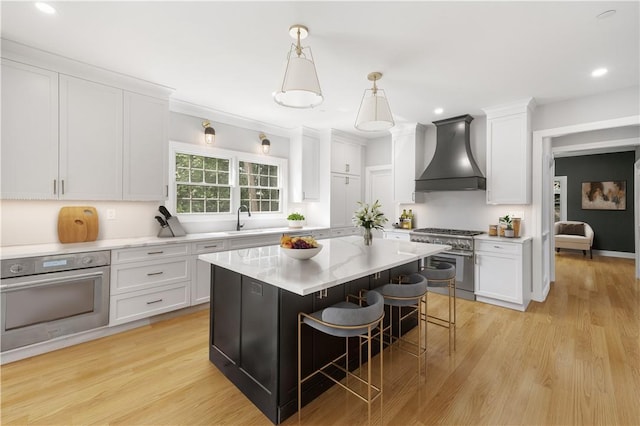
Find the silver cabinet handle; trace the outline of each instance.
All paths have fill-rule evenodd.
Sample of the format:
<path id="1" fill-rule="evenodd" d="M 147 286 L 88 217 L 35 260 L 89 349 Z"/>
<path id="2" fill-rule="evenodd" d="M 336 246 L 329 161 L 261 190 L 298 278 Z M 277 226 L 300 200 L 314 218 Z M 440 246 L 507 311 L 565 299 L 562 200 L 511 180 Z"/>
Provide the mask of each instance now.
<path id="1" fill-rule="evenodd" d="M 147 273 L 147 276 L 153 276 L 162 275 L 163 273 L 163 271 L 161 271 L 159 272 Z"/>
<path id="2" fill-rule="evenodd" d="M 346 172 L 349 172 L 350 170 L 350 166 L 347 162 L 345 169 Z"/>
<path id="3" fill-rule="evenodd" d="M 163 301 L 162 297 L 161 299 L 159 299 L 152 301 L 146 302 L 147 305 L 158 303 Z"/>
<path id="4" fill-rule="evenodd" d="M 56 195 L 57 193 L 57 181 L 55 178 L 53 181 L 53 194 Z"/>
<path id="5" fill-rule="evenodd" d="M 153 252 L 147 252 L 148 255 L 163 254 L 163 251 L 155 251 Z"/>
<path id="6" fill-rule="evenodd" d="M 204 246 L 205 249 L 212 248 L 216 248 L 218 247 L 217 243 L 216 245 L 210 245 Z"/>
<path id="7" fill-rule="evenodd" d="M 64 195 L 65 191 L 65 182 L 63 178 L 61 181 L 61 194 Z"/>

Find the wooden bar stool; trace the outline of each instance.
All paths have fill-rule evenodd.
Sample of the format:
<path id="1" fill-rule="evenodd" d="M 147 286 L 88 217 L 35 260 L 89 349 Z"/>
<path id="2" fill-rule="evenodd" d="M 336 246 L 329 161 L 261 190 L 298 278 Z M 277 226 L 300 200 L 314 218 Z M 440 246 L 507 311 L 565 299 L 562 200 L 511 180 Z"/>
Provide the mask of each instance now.
<path id="1" fill-rule="evenodd" d="M 382 394 L 383 360 L 383 343 L 380 339 L 379 366 L 379 377 L 377 385 L 373 382 L 372 373 L 372 339 L 378 329 L 382 330 L 382 323 L 384 316 L 384 298 L 375 291 L 369 291 L 366 296 L 367 307 L 347 301 L 340 302 L 329 307 L 309 314 L 300 312 L 298 316 L 298 418 L 300 422 L 302 403 L 302 386 L 304 382 L 319 373 L 325 376 L 368 404 L 369 422 L 371 417 L 371 403 Z M 333 360 L 306 376 L 302 378 L 302 329 L 303 323 L 321 332 L 334 336 L 343 337 L 347 339 L 345 352 Z M 360 375 L 350 372 L 348 368 L 349 360 L 349 337 L 359 337 L 359 348 L 366 344 L 367 350 L 367 373 L 366 378 L 362 378 L 362 365 L 358 369 Z M 326 371 L 330 367 L 336 368 L 348 376 L 353 378 L 366 387 L 365 395 L 355 389 L 348 386 L 349 382 L 343 383 Z M 340 363 L 344 360 L 344 366 Z"/>
<path id="2" fill-rule="evenodd" d="M 446 319 L 431 315 L 427 315 L 427 321 L 436 325 L 447 328 L 449 332 L 449 355 L 452 351 L 452 341 L 454 352 L 456 347 L 456 272 L 454 264 L 443 262 L 437 264 L 435 268 L 426 268 L 419 273 L 426 278 L 428 287 L 448 287 L 448 318 Z M 451 335 L 453 332 L 453 340 Z"/>
<path id="3" fill-rule="evenodd" d="M 421 367 L 421 358 L 425 358 L 425 369 L 426 367 L 426 347 L 427 333 L 426 335 L 427 279 L 418 273 L 405 276 L 399 278 L 400 283 L 389 283 L 375 289 L 384 296 L 384 304 L 390 307 L 390 321 L 383 331 L 383 341 L 385 336 L 389 336 L 389 345 L 395 346 L 400 349 L 416 357 L 418 364 L 418 375 L 420 375 Z M 407 318 L 415 315 L 418 323 L 418 335 L 417 342 L 406 339 L 402 337 L 402 321 Z M 394 322 L 394 307 L 397 313 L 398 331 L 395 337 L 393 328 Z M 403 347 L 403 344 L 411 346 L 413 350 Z M 393 345 L 394 341 L 399 343 L 397 345 Z M 403 315 L 403 307 L 405 311 Z"/>

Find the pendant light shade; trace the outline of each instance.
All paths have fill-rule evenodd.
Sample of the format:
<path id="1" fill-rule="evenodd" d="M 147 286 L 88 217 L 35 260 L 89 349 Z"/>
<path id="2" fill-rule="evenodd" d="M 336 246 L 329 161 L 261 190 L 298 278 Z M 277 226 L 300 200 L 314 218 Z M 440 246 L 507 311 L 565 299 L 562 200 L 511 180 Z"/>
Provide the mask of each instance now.
<path id="1" fill-rule="evenodd" d="M 374 72 L 368 75 L 368 79 L 373 82 L 373 88 L 365 90 L 355 123 L 355 128 L 362 131 L 381 131 L 390 129 L 395 125 L 386 95 L 383 89 L 377 89 L 376 81 L 382 77 L 382 73 Z"/>
<path id="2" fill-rule="evenodd" d="M 317 74 L 310 47 L 301 47 L 300 40 L 305 38 L 308 34 L 308 29 L 301 25 L 293 25 L 289 31 L 291 36 L 297 40 L 296 44 L 292 44 L 287 59 L 286 67 L 283 79 L 281 84 L 274 96 L 275 102 L 286 107 L 299 108 L 312 108 L 322 103 L 323 99 Z"/>

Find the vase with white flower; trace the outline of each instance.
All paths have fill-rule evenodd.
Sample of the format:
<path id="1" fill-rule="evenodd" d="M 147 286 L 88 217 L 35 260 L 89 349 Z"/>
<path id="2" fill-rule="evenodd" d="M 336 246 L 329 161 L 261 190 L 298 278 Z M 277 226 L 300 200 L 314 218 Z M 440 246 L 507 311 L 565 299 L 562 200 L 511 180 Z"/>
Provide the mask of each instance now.
<path id="1" fill-rule="evenodd" d="M 380 209 L 382 207 L 377 199 L 372 205 L 364 204 L 366 203 L 358 202 L 360 208 L 356 211 L 354 213 L 352 220 L 354 226 L 361 226 L 364 230 L 364 241 L 365 245 L 370 245 L 372 242 L 372 229 L 382 229 L 384 225 L 388 220 Z"/>

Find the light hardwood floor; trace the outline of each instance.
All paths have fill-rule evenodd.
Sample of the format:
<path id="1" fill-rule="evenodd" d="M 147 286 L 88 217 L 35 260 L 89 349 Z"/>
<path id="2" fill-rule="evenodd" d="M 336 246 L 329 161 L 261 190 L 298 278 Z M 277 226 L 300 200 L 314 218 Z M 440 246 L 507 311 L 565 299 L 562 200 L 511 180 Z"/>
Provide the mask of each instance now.
<path id="1" fill-rule="evenodd" d="M 557 256 L 557 278 L 545 303 L 531 303 L 526 314 L 477 302 L 459 301 L 457 351 L 449 357 L 445 329 L 429 325 L 427 375 L 417 378 L 415 360 L 396 350 L 391 356 L 385 351 L 385 385 L 383 402 L 375 404 L 371 423 L 397 425 L 450 424 L 494 425 L 531 424 L 595 424 L 640 425 L 640 281 L 634 279 L 634 261 L 596 256 L 591 261 L 580 254 L 562 253 Z M 266 425 L 271 423 L 207 360 L 208 314 L 206 310 L 116 335 L 1 366 L 1 421 L 2 425 L 30 424 L 65 425 L 74 424 L 183 424 L 227 424 Z M 366 406 L 335 386 L 302 410 L 302 424 L 366 424 Z M 441 309 L 445 298 L 430 294 L 430 309 Z M 283 424 L 297 424 L 295 415 Z"/>

